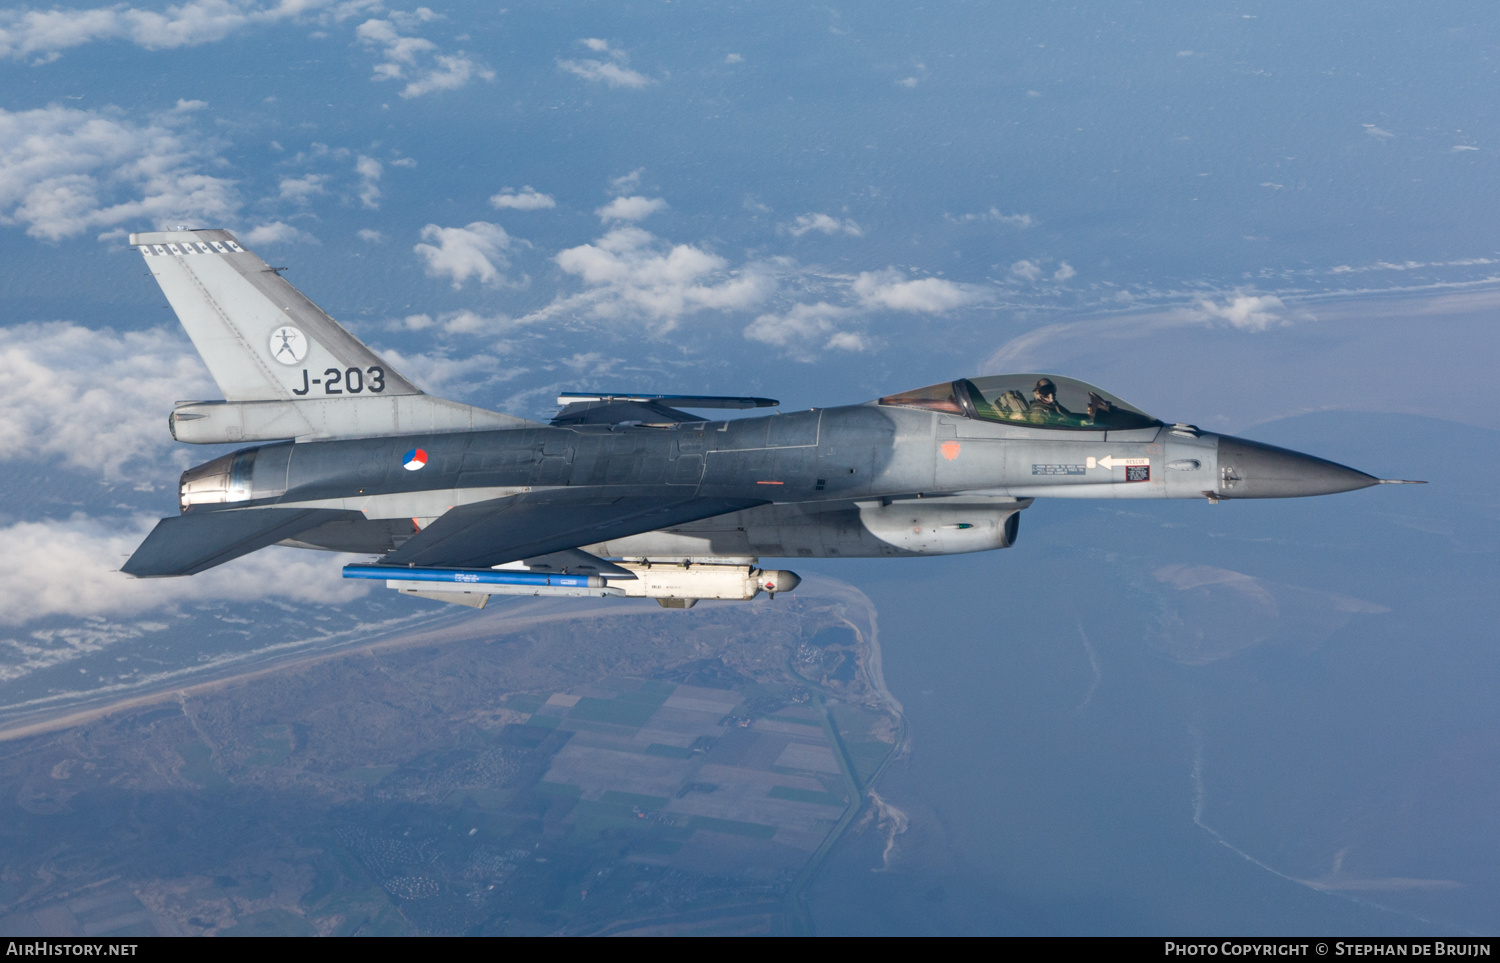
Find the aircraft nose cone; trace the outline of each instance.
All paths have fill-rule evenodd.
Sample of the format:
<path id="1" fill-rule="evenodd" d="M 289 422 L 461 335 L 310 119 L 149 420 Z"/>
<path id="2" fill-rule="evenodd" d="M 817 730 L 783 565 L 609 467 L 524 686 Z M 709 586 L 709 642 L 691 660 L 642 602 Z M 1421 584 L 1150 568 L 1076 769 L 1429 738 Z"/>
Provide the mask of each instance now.
<path id="1" fill-rule="evenodd" d="M 1270 498 L 1321 495 L 1362 489 L 1380 483 L 1378 478 L 1343 465 L 1301 453 L 1230 436 L 1220 436 L 1218 449 L 1219 495 L 1232 498 Z"/>

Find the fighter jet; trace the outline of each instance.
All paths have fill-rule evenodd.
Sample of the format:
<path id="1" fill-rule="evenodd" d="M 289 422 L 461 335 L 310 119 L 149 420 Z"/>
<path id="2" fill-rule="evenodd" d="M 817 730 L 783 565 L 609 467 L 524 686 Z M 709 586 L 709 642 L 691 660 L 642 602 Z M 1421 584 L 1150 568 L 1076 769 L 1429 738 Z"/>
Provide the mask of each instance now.
<path id="1" fill-rule="evenodd" d="M 224 230 L 181 230 L 131 235 L 225 398 L 177 403 L 168 420 L 174 439 L 191 444 L 256 443 L 182 473 L 179 515 L 161 520 L 121 570 L 136 577 L 188 576 L 273 544 L 373 556 L 369 563 L 344 566 L 345 577 L 378 580 L 406 594 L 480 607 L 495 594 L 652 597 L 668 608 L 688 608 L 701 599 L 740 600 L 792 591 L 800 580 L 793 572 L 760 568 L 760 559 L 924 556 L 985 551 L 1014 545 L 1021 513 L 1038 498 L 1235 500 L 1325 495 L 1391 482 L 1320 458 L 1153 417 L 1098 387 L 1055 374 L 1023 373 L 962 378 L 853 405 L 716 420 L 688 412 L 777 407 L 772 398 L 589 392 L 563 393 L 558 414 L 546 424 L 426 395 Z"/>

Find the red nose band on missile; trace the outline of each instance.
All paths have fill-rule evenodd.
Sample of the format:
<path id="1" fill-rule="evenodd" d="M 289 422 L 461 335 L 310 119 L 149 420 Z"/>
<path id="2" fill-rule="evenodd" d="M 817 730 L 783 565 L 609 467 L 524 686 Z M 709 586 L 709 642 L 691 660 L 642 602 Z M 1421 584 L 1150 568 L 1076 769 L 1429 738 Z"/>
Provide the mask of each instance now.
<path id="1" fill-rule="evenodd" d="M 573 575 L 534 572 L 406 567 L 371 565 L 346 565 L 343 569 L 343 578 L 383 580 L 388 581 L 439 582 L 458 584 L 512 585 L 593 588 L 607 587 L 607 581 L 599 576 Z"/>

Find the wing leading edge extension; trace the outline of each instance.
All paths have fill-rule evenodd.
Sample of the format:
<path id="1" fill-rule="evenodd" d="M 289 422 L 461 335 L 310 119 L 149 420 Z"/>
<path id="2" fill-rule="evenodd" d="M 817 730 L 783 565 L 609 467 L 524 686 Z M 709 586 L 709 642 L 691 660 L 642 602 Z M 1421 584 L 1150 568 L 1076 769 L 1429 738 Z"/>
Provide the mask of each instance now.
<path id="1" fill-rule="evenodd" d="M 763 504 L 760 500 L 706 498 L 666 494 L 651 489 L 633 490 L 575 488 L 526 493 L 462 506 L 452 509 L 380 561 L 386 565 L 479 568 L 502 564 L 706 518 Z"/>

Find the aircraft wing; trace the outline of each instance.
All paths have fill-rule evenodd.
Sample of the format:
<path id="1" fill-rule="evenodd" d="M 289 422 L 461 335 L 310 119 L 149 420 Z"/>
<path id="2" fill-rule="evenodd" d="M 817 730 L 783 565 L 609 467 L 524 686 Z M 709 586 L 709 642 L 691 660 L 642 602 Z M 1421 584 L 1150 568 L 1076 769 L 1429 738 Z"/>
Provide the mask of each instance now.
<path id="1" fill-rule="evenodd" d="M 486 567 L 543 555 L 596 542 L 615 539 L 764 504 L 760 500 L 702 498 L 685 494 L 662 493 L 659 489 L 624 490 L 618 489 L 570 488 L 527 493 L 455 507 L 382 559 L 380 564 L 431 567 Z"/>
<path id="2" fill-rule="evenodd" d="M 361 512 L 333 509 L 267 508 L 203 511 L 162 519 L 120 570 L 137 578 L 192 575 L 296 535 L 327 522 L 363 518 Z"/>

